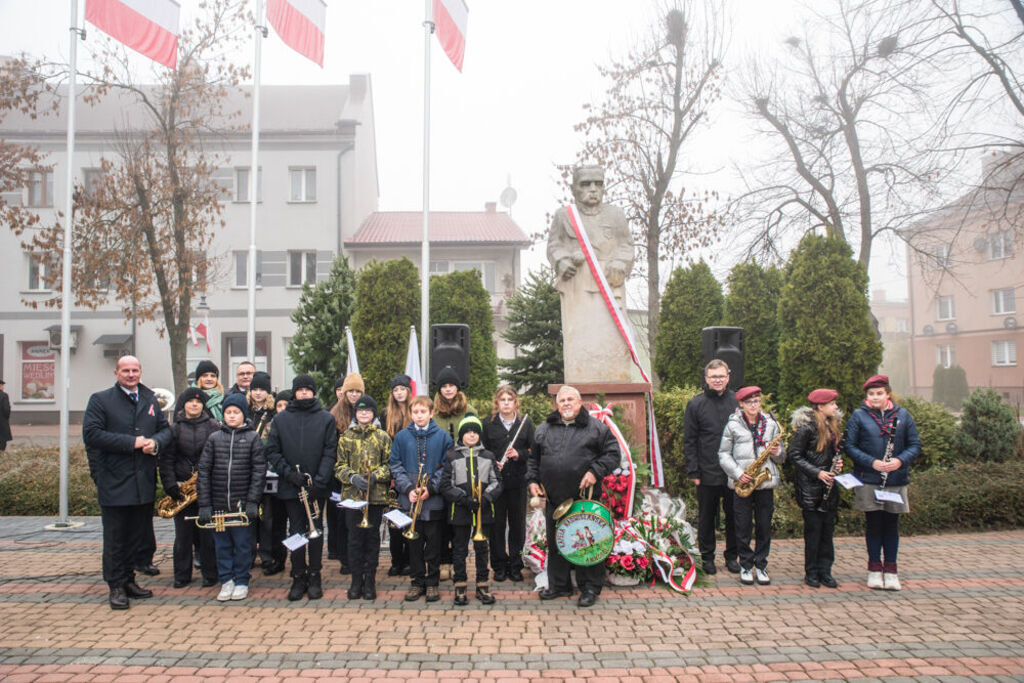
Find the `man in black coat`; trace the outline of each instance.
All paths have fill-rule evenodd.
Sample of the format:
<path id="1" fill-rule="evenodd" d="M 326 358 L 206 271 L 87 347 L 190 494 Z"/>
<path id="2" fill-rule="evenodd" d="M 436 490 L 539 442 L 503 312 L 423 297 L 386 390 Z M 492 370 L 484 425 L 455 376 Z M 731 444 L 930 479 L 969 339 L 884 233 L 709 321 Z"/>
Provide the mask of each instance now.
<path id="1" fill-rule="evenodd" d="M 147 524 L 151 524 L 155 494 L 158 451 L 170 445 L 171 435 L 167 420 L 153 392 L 141 383 L 141 363 L 134 356 L 123 356 L 116 362 L 114 387 L 91 394 L 83 419 L 83 434 L 91 475 L 97 487 L 103 527 L 103 576 L 109 587 L 109 601 L 111 609 L 128 609 L 130 598 L 149 598 L 153 592 L 139 587 L 135 581 L 133 562 L 137 549 L 144 541 Z"/>
<path id="2" fill-rule="evenodd" d="M 600 482 L 620 464 L 619 447 L 608 427 L 582 410 L 582 399 L 578 390 L 564 384 L 555 396 L 558 410 L 550 414 L 543 424 L 537 428 L 533 447 L 530 453 L 526 476 L 531 496 L 540 496 L 542 484 L 547 493 L 545 514 L 547 525 L 547 572 L 549 587 L 540 592 L 540 599 L 546 600 L 572 595 L 570 564 L 557 549 L 553 513 L 556 506 L 564 500 L 577 497 L 580 491 L 593 486 L 593 500 L 601 500 Z M 604 561 L 588 567 L 575 566 L 576 579 L 581 591 L 578 606 L 589 607 L 595 603 L 604 583 L 605 571 Z"/>
<path id="3" fill-rule="evenodd" d="M 279 473 L 278 496 L 284 503 L 291 533 L 310 534 L 307 512 L 299 498 L 299 489 L 305 487 L 311 509 L 315 500 L 321 512 L 313 521 L 319 535 L 291 553 L 291 568 L 293 582 L 288 594 L 288 600 L 299 600 L 306 593 L 311 600 L 322 598 L 323 512 L 337 456 L 338 435 L 334 418 L 315 397 L 316 385 L 311 375 L 299 375 L 292 381 L 293 398 L 286 410 L 274 416 L 265 450 L 267 461 L 275 472 Z"/>
<path id="4" fill-rule="evenodd" d="M 10 427 L 10 421 L 11 407 L 9 397 L 5 390 L 5 382 L 0 378 L 0 452 L 5 451 L 7 443 L 12 440 L 12 433 Z"/>
<path id="5" fill-rule="evenodd" d="M 247 360 L 240 363 L 236 370 L 236 383 L 232 385 L 229 389 L 225 391 L 225 396 L 236 393 L 247 394 L 257 370 L 255 364 Z"/>
<path id="6" fill-rule="evenodd" d="M 738 407 L 734 392 L 728 388 L 730 372 L 727 364 L 718 358 L 707 363 L 704 373 L 706 390 L 689 401 L 684 414 L 684 435 L 683 444 L 687 477 L 696 485 L 698 504 L 698 545 L 705 573 L 716 574 L 714 555 L 716 547 L 715 529 L 720 500 L 725 511 L 725 559 L 728 570 L 733 573 L 740 572 L 733 514 L 733 495 L 727 484 L 727 477 L 719 462 L 718 453 L 724 429 L 729 417 Z"/>

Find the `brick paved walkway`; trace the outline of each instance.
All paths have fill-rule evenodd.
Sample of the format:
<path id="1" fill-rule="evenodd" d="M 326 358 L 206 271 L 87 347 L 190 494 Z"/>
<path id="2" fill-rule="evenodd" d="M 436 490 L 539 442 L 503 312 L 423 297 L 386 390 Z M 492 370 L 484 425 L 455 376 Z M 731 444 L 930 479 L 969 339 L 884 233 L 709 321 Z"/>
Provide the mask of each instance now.
<path id="1" fill-rule="evenodd" d="M 662 589 L 605 589 L 596 607 L 585 610 L 566 600 L 542 603 L 521 584 L 493 584 L 497 605 L 453 608 L 450 587 L 434 605 L 403 603 L 406 581 L 378 575 L 379 600 L 348 602 L 334 562 L 325 574 L 325 598 L 317 603 L 285 601 L 288 578 L 255 574 L 249 601 L 221 604 L 213 599 L 217 589 L 171 587 L 170 524 L 158 519 L 160 577 L 139 579 L 157 595 L 122 612 L 109 611 L 100 571 L 98 518 L 73 531 L 43 531 L 47 518 L 0 518 L 0 680 L 211 680 L 413 679 L 690 680 L 1024 680 L 1024 531 L 903 538 L 901 552 L 902 593 L 884 593 L 865 589 L 863 540 L 837 540 L 839 590 L 811 589 L 802 585 L 802 542 L 775 541 L 770 559 L 771 587 L 743 586 L 724 570 L 686 598 Z"/>

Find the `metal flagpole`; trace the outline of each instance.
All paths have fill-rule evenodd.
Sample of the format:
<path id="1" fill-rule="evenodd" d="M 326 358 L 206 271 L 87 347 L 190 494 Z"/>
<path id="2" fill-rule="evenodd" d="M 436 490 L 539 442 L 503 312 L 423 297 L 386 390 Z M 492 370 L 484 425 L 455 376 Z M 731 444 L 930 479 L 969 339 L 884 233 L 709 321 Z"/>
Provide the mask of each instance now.
<path id="1" fill-rule="evenodd" d="M 247 276 L 248 296 L 247 359 L 255 363 L 256 358 L 255 325 L 256 270 L 257 259 L 256 238 L 256 221 L 259 168 L 258 159 L 259 135 L 260 94 L 261 50 L 262 40 L 267 34 L 267 30 L 263 23 L 265 19 L 262 0 L 255 0 L 257 23 L 254 27 L 254 73 L 251 160 L 249 184 L 250 190 L 250 242 L 249 246 Z"/>
<path id="2" fill-rule="evenodd" d="M 423 195 L 423 229 L 421 253 L 421 324 L 420 328 L 421 370 L 427 372 L 423 380 L 429 384 L 430 378 L 429 358 L 428 354 L 430 333 L 429 328 L 429 271 L 430 267 L 429 244 L 429 201 L 430 95 L 430 40 L 435 27 L 432 14 L 432 0 L 425 0 L 425 15 L 424 84 Z"/>

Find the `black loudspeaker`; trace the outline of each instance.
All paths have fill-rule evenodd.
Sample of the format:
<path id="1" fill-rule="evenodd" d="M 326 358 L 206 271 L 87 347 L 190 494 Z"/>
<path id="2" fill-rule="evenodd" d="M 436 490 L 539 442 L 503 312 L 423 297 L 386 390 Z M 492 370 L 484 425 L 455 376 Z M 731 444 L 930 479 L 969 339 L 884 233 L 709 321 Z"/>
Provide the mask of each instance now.
<path id="1" fill-rule="evenodd" d="M 729 388 L 735 391 L 744 385 L 745 334 L 744 328 L 736 327 L 714 326 L 703 328 L 701 332 L 702 349 L 705 364 L 714 359 L 719 359 L 726 362 L 730 370 L 730 377 Z"/>
<path id="2" fill-rule="evenodd" d="M 460 385 L 463 389 L 469 384 L 469 326 L 462 324 L 439 324 L 430 326 L 430 380 L 431 386 L 436 386 L 437 375 L 446 367 L 451 367 L 459 379 Z"/>

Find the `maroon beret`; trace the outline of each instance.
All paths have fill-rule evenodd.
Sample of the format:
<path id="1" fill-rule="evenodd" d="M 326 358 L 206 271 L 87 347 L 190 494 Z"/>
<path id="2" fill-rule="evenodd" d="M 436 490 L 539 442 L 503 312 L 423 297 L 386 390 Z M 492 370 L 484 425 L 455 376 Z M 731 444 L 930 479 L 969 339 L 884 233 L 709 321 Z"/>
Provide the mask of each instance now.
<path id="1" fill-rule="evenodd" d="M 866 391 L 870 388 L 877 387 L 889 387 L 889 378 L 885 375 L 876 375 L 869 378 L 863 385 L 863 390 Z"/>
<path id="2" fill-rule="evenodd" d="M 824 388 L 820 388 L 811 392 L 807 397 L 809 402 L 813 404 L 826 404 L 836 399 L 838 395 L 838 392 L 832 389 Z"/>
<path id="3" fill-rule="evenodd" d="M 760 394 L 762 391 L 760 387 L 756 386 L 749 386 L 739 389 L 736 393 L 736 397 L 737 401 L 742 401 L 756 394 Z"/>

